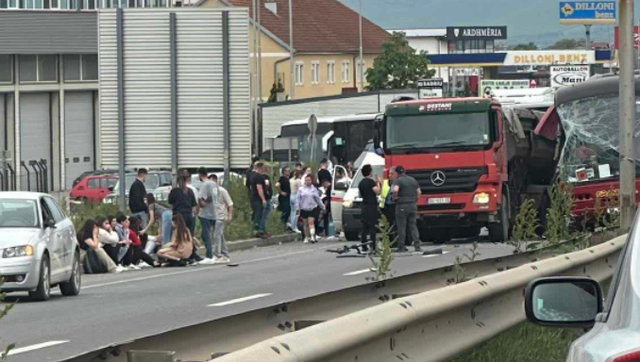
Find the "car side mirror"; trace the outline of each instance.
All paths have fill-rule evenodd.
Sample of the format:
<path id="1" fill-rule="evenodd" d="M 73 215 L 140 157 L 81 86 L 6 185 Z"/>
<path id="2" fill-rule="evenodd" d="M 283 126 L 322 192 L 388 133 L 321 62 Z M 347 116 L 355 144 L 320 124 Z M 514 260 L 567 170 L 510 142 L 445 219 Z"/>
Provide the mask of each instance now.
<path id="1" fill-rule="evenodd" d="M 533 280 L 525 289 L 525 311 L 528 320 L 538 325 L 571 328 L 591 328 L 595 324 L 596 316 L 603 311 L 603 294 L 600 285 L 592 279 L 580 277 L 553 277 Z"/>
<path id="2" fill-rule="evenodd" d="M 56 224 L 55 220 L 51 219 L 46 219 L 44 223 L 45 228 L 49 228 L 54 229 L 56 228 Z"/>
<path id="3" fill-rule="evenodd" d="M 112 186 L 113 187 L 108 187 L 108 189 L 111 193 L 112 192 L 114 191 L 114 187 Z"/>

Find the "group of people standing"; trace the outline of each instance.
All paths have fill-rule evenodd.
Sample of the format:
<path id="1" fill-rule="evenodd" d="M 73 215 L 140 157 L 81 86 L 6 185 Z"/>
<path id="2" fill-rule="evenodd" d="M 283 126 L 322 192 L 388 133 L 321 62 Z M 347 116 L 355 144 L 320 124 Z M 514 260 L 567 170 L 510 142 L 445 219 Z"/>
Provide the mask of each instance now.
<path id="1" fill-rule="evenodd" d="M 391 238 L 397 240 L 397 252 L 407 252 L 406 244 L 413 244 L 416 252 L 421 252 L 421 244 L 419 232 L 417 226 L 417 203 L 421 193 L 419 182 L 407 174 L 403 166 L 392 166 L 389 171 L 389 180 L 385 181 L 381 177 L 376 180 L 373 179 L 372 168 L 369 164 L 362 167 L 363 178 L 358 186 L 362 202 L 362 223 L 361 240 L 363 251 L 367 251 L 370 244 L 375 252 L 376 246 L 376 230 L 379 219 L 379 208 L 382 210 L 389 224 L 391 232 Z M 366 241 L 368 236 L 371 242 Z"/>
<path id="2" fill-rule="evenodd" d="M 281 220 L 286 229 L 291 232 L 304 233 L 304 243 L 314 243 L 318 241 L 317 229 L 319 228 L 318 223 L 322 217 L 325 236 L 330 236 L 330 199 L 332 176 L 328 168 L 328 159 L 323 159 L 316 175 L 310 167 L 305 167 L 299 162 L 292 171 L 290 167 L 282 168 L 280 176 L 275 185 L 277 196 L 278 209 L 281 213 Z M 272 207 L 272 201 L 273 191 L 267 166 L 259 160 L 254 160 L 253 167 L 247 173 L 247 187 L 252 201 L 253 217 L 256 236 L 268 239 L 271 235 L 267 230 L 267 220 Z M 299 222 L 301 218 L 304 230 L 299 230 Z"/>

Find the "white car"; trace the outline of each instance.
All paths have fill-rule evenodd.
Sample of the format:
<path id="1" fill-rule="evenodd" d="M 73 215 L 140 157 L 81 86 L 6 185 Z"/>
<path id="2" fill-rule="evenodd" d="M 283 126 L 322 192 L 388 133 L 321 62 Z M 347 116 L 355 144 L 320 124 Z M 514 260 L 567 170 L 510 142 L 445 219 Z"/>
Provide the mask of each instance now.
<path id="1" fill-rule="evenodd" d="M 358 185 L 363 178 L 362 173 L 362 166 L 369 164 L 373 169 L 374 179 L 383 175 L 385 162 L 384 158 L 373 152 L 365 151 L 359 158 L 356 164 L 358 168 L 354 175 L 353 180 L 345 179 L 339 180 L 334 177 L 331 199 L 331 211 L 335 229 L 337 234 L 344 232 L 346 240 L 353 241 L 358 240 L 358 236 L 361 229 L 360 214 L 360 205 L 362 198 L 360 197 Z M 346 175 L 346 170 L 341 166 L 336 166 L 335 176 L 337 170 L 341 168 Z"/>
<path id="2" fill-rule="evenodd" d="M 46 194 L 26 192 L 0 192 L 0 273 L 4 280 L 2 292 L 27 291 L 33 300 L 49 300 L 52 287 L 59 285 L 63 296 L 74 296 L 79 294 L 81 286 L 80 251 L 73 224 L 60 207 L 55 199 Z"/>
<path id="3" fill-rule="evenodd" d="M 605 302 L 599 284 L 592 279 L 571 277 L 543 278 L 534 281 L 527 287 L 525 303 L 527 318 L 537 324 L 547 326 L 585 328 L 592 329 L 572 344 L 567 362 L 640 362 L 640 236 L 638 228 L 638 213 L 635 224 L 624 250 L 621 254 L 617 270 L 611 282 L 609 292 Z"/>

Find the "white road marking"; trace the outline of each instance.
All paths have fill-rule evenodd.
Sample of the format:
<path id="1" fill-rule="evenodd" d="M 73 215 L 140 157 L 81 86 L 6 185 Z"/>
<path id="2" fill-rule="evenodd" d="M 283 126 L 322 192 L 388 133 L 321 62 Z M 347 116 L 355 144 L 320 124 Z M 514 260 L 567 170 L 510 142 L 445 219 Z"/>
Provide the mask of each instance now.
<path id="1" fill-rule="evenodd" d="M 33 351 L 36 350 L 63 344 L 71 342 L 67 340 L 68 341 L 52 341 L 33 345 L 19 348 L 11 349 L 13 350 L 9 351 L 8 356 L 20 354 Z M 0 357 L 2 357 L 3 353 L 0 353 Z"/>
<path id="2" fill-rule="evenodd" d="M 346 273 L 342 275 L 344 276 L 354 276 L 377 271 L 373 268 L 368 268 L 370 269 L 365 269 L 357 271 Z"/>
<path id="3" fill-rule="evenodd" d="M 267 297 L 272 295 L 272 293 L 264 293 L 260 294 L 257 294 L 245 297 L 232 300 L 213 304 L 207 305 L 207 307 L 218 307 L 231 305 L 240 303 L 256 299 Z"/>
<path id="4" fill-rule="evenodd" d="M 141 281 L 178 275 L 196 272 L 209 271 L 213 268 L 220 266 L 209 266 L 211 267 L 197 268 L 193 268 L 176 272 L 159 274 L 149 275 L 141 277 L 117 281 L 95 284 L 81 287 L 83 290 L 103 287 L 128 283 L 130 282 Z M 240 264 L 247 264 L 276 259 L 291 256 L 309 253 L 320 250 L 323 251 L 323 250 L 335 247 L 336 246 L 329 246 L 325 248 L 305 250 L 301 251 L 267 257 L 244 261 L 241 261 Z"/>
<path id="5" fill-rule="evenodd" d="M 423 255 L 424 258 L 428 258 L 444 255 L 450 253 L 449 251 L 443 251 L 443 253 L 441 254 L 435 254 Z"/>

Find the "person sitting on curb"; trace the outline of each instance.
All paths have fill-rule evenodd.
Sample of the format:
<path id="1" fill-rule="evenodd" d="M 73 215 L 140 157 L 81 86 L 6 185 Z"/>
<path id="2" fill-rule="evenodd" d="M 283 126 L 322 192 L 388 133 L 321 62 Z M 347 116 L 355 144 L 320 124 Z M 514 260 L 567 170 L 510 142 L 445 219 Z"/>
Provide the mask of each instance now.
<path id="1" fill-rule="evenodd" d="M 184 219 L 181 214 L 176 213 L 172 218 L 172 224 L 174 231 L 172 237 L 172 241 L 163 248 L 159 250 L 157 254 L 159 258 L 169 260 L 173 265 L 182 266 L 187 266 L 187 259 L 191 256 L 194 246 L 191 234 L 185 223 Z"/>

